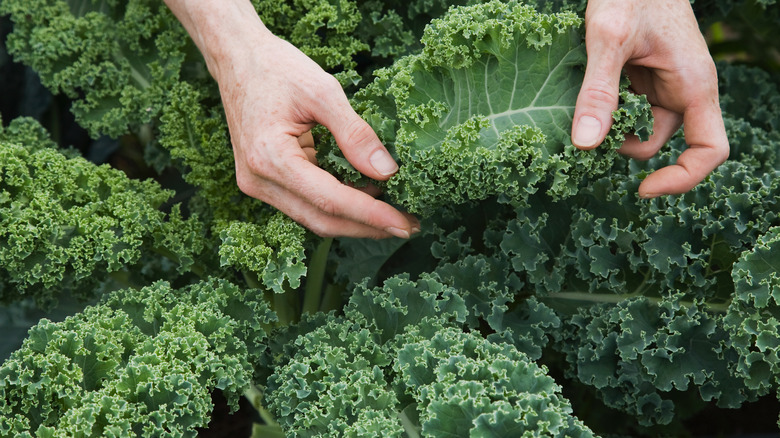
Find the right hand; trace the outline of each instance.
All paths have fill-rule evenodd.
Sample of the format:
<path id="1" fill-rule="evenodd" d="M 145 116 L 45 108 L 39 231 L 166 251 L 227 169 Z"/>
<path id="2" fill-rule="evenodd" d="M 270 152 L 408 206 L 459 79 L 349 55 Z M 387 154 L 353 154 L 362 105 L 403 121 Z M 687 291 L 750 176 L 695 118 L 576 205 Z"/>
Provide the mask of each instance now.
<path id="1" fill-rule="evenodd" d="M 321 236 L 338 236 L 384 238 L 393 236 L 407 238 L 420 229 L 419 220 L 374 198 L 368 190 L 363 191 L 347 186 L 317 166 L 310 128 L 320 123 L 330 130 L 347 159 L 358 171 L 375 180 L 387 180 L 399 168 L 369 125 L 352 109 L 338 81 L 292 45 L 276 37 L 264 26 L 251 3 L 246 0 L 164 0 L 181 22 L 203 55 L 209 70 L 219 85 L 233 146 L 238 186 L 244 193 L 268 203 Z"/>
<path id="2" fill-rule="evenodd" d="M 257 36 L 255 43 L 241 56 L 230 58 L 226 68 L 220 65 L 218 82 L 232 138 L 238 184 L 243 193 L 271 204 L 318 235 L 381 238 L 393 236 L 407 238 L 419 229 L 419 223 L 413 216 L 401 212 L 363 191 L 345 185 L 316 165 L 310 130 L 317 122 L 329 129 L 349 162 L 364 175 L 376 180 L 387 180 L 399 168 L 369 125 L 352 109 L 338 81 L 292 45 L 266 32 Z"/>

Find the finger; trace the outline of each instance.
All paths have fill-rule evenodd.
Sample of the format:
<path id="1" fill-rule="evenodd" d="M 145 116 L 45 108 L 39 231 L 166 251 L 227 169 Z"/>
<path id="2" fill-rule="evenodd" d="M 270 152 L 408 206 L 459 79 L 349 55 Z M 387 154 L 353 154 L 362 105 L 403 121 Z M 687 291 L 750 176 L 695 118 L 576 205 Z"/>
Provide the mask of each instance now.
<path id="1" fill-rule="evenodd" d="M 285 188 L 295 193 L 299 193 L 301 197 L 318 210 L 329 216 L 339 217 L 363 224 L 399 237 L 407 238 L 413 233 L 414 223 L 410 222 L 408 217 L 385 202 L 380 201 L 369 195 L 343 184 L 330 174 L 306 162 L 306 166 L 302 166 L 294 179 L 287 181 L 291 185 Z"/>
<path id="2" fill-rule="evenodd" d="M 340 228 L 339 224 L 359 223 L 375 229 L 386 234 L 408 238 L 415 229 L 419 230 L 419 223 L 389 205 L 367 194 L 343 184 L 332 175 L 310 163 L 296 141 L 292 144 L 281 145 L 276 148 L 277 158 L 272 161 L 265 161 L 263 169 L 239 164 L 247 161 L 237 159 L 237 178 L 242 191 L 249 195 L 268 202 L 319 234 L 353 236 L 357 233 L 363 235 L 367 234 L 347 228 Z M 286 205 L 287 201 L 276 191 L 271 190 L 270 181 L 309 204 L 317 214 L 318 221 L 310 220 L 300 212 L 304 211 L 311 212 L 311 208 L 294 207 Z M 322 215 L 339 218 L 347 221 L 322 221 Z M 293 138 L 288 137 L 290 143 Z"/>
<path id="3" fill-rule="evenodd" d="M 298 142 L 301 148 L 314 148 L 315 146 L 313 135 L 311 130 L 305 132 L 298 137 Z"/>
<path id="4" fill-rule="evenodd" d="M 314 139 L 311 131 L 306 131 L 297 138 L 298 143 L 305 154 L 309 162 L 315 165 L 319 164 L 318 163 L 316 157 L 316 151 L 314 143 Z"/>
<path id="5" fill-rule="evenodd" d="M 638 137 L 634 136 L 627 137 L 624 143 L 618 151 L 623 154 L 637 160 L 647 160 L 654 156 L 680 127 L 682 123 L 682 116 L 679 114 L 661 107 L 653 106 L 652 110 L 654 121 L 653 134 L 649 137 L 647 141 L 641 142 Z"/>
<path id="6" fill-rule="evenodd" d="M 380 180 L 385 180 L 397 172 L 398 166 L 368 123 L 359 116 L 350 105 L 340 86 L 332 95 L 321 101 L 327 102 L 328 106 L 319 109 L 317 121 L 326 127 L 333 135 L 339 147 L 344 154 L 346 159 L 361 173 L 373 179 Z"/>
<path id="7" fill-rule="evenodd" d="M 648 198 L 656 197 L 665 194 L 677 194 L 687 192 L 693 188 L 718 166 L 728 158 L 729 146 L 720 109 L 716 102 L 709 102 L 705 108 L 692 107 L 687 110 L 684 117 L 684 135 L 689 147 L 679 156 L 676 164 L 662 168 L 652 173 L 639 185 L 639 197 Z"/>
<path id="8" fill-rule="evenodd" d="M 318 163 L 316 156 L 316 152 L 315 148 L 307 147 L 302 149 L 308 161 L 316 166 Z"/>
<path id="9" fill-rule="evenodd" d="M 620 31 L 626 28 L 625 24 L 612 22 L 610 14 L 597 14 L 588 22 L 586 30 L 586 47 L 588 58 L 583 82 L 576 103 L 571 138 L 574 145 L 581 149 L 591 149 L 601 144 L 612 124 L 612 112 L 617 108 L 620 77 L 622 69 L 628 58 L 626 47 L 629 35 Z"/>
<path id="10" fill-rule="evenodd" d="M 255 176 L 248 182 L 244 181 L 241 188 L 245 194 L 260 199 L 278 209 L 292 219 L 321 237 L 346 237 L 379 239 L 393 237 L 397 235 L 386 230 L 380 229 L 342 217 L 327 214 L 294 192 L 289 190 L 278 184 Z M 419 223 L 414 218 L 410 217 L 413 232 L 419 231 Z M 402 233 L 399 237 L 406 237 Z"/>

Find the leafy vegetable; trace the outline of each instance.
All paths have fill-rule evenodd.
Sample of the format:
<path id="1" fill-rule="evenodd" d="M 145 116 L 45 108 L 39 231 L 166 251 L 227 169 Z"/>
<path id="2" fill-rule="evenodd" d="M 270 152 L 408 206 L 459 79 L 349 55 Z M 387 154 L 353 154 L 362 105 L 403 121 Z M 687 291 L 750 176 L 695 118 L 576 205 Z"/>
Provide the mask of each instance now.
<path id="1" fill-rule="evenodd" d="M 376 80 L 356 95 L 355 104 L 401 163 L 399 173 L 386 184 L 392 199 L 415 213 L 430 214 L 438 207 L 468 199 L 483 199 L 500 193 L 510 199 L 521 201 L 545 183 L 551 193 L 564 197 L 574 193 L 585 174 L 599 174 L 607 171 L 626 133 L 635 132 L 645 139 L 651 130 L 649 103 L 622 91 L 623 104 L 616 114 L 617 121 L 604 146 L 608 153 L 603 155 L 578 153 L 569 140 L 572 116 L 584 69 L 585 50 L 580 31 L 581 20 L 572 13 L 540 15 L 533 8 L 517 3 L 491 3 L 453 10 L 443 18 L 432 21 L 421 41 L 426 46 L 421 53 L 399 59 L 389 68 L 378 71 Z"/>
<path id="2" fill-rule="evenodd" d="M 268 380 L 268 388 L 275 397 L 270 408 L 278 413 L 282 425 L 294 436 L 349 435 L 436 436 L 533 433 L 548 436 L 591 436 L 591 432 L 570 415 L 571 409 L 553 380 L 524 354 L 507 344 L 494 344 L 475 334 L 464 333 L 460 327 L 467 313 L 463 300 L 455 291 L 430 277 L 413 282 L 403 277 L 392 277 L 381 287 L 369 289 L 359 285 L 345 311 L 345 318 L 330 317 L 322 325 L 296 340 L 291 353 Z"/>
<path id="3" fill-rule="evenodd" d="M 161 282 L 140 290 L 122 290 L 107 296 L 100 305 L 91 307 L 61 323 L 53 323 L 43 320 L 33 328 L 23 346 L 8 359 L 0 370 L 0 392 L 2 396 L 0 430 L 3 436 L 141 436 L 152 437 L 193 435 L 195 428 L 205 426 L 212 407 L 210 392 L 217 388 L 227 391 L 235 405 L 238 396 L 251 381 L 254 373 L 251 364 L 263 352 L 264 328 L 273 318 L 264 301 L 251 291 L 246 291 L 222 280 L 212 280 L 194 284 L 182 290 L 173 290 L 169 284 Z"/>
<path id="4" fill-rule="evenodd" d="M 17 300 L 29 293 L 42 305 L 51 304 L 57 291 L 69 289 L 87 298 L 100 279 L 95 273 L 115 273 L 140 261 L 142 251 L 155 251 L 179 264 L 180 273 L 190 269 L 203 246 L 201 225 L 195 218 L 183 219 L 177 206 L 167 215 L 159 209 L 172 195 L 152 181 L 133 181 L 119 171 L 106 166 L 98 167 L 79 157 L 68 158 L 49 146 L 33 150 L 11 143 L 1 142 L 0 147 L 0 262 L 0 298 L 6 302 Z"/>
<path id="5" fill-rule="evenodd" d="M 128 2 L 80 0 L 59 1 L 51 0 L 37 0 L 21 2 L 2 2 L 0 13 L 12 16 L 15 31 L 7 39 L 8 52 L 31 67 L 40 75 L 43 84 L 51 90 L 75 98 L 72 110 L 80 124 L 89 130 L 92 135 L 104 134 L 118 136 L 152 121 L 158 116 L 168 90 L 180 80 L 202 80 L 206 78 L 203 60 L 173 15 L 161 1 L 133 0 Z"/>
<path id="6" fill-rule="evenodd" d="M 22 345 L 0 364 L 0 436 L 193 436 L 210 423 L 213 392 L 223 392 L 234 411 L 243 393 L 259 415 L 253 436 L 646 436 L 694 434 L 686 418 L 703 409 L 717 409 L 718 417 L 776 395 L 779 387 L 780 139 L 778 128 L 780 81 L 770 62 L 757 62 L 754 52 L 738 54 L 747 63 L 719 62 L 719 92 L 732 156 L 689 193 L 648 200 L 637 198 L 637 185 L 652 170 L 673 163 L 686 146 L 681 131 L 647 163 L 624 159 L 615 150 L 627 134 L 649 135 L 653 120 L 645 97 L 631 94 L 625 80 L 607 145 L 592 152 L 576 151 L 568 140 L 571 119 L 585 61 L 582 22 L 585 2 L 331 0 L 253 1 L 256 10 L 273 31 L 295 44 L 340 79 L 356 107 L 401 163 L 400 173 L 381 186 L 387 200 L 422 216 L 422 232 L 408 240 L 319 239 L 268 205 L 244 195 L 237 189 L 230 137 L 217 90 L 192 42 L 162 2 L 97 0 L 3 0 L 0 9 L 14 24 L 7 41 L 11 55 L 34 69 L 48 88 L 71 97 L 77 121 L 93 134 L 129 138 L 159 181 L 133 179 L 119 169 L 89 163 L 77 149 L 56 143 L 39 123 L 27 118 L 7 120 L 0 133 L 0 325 L 30 332 Z M 719 52 L 718 27 L 733 25 L 747 41 L 760 40 L 778 17 L 769 0 L 695 1 L 694 7 Z M 319 163 L 347 182 L 365 183 L 322 129 L 317 134 Z M 749 35 L 744 23 L 756 23 L 755 35 Z"/>

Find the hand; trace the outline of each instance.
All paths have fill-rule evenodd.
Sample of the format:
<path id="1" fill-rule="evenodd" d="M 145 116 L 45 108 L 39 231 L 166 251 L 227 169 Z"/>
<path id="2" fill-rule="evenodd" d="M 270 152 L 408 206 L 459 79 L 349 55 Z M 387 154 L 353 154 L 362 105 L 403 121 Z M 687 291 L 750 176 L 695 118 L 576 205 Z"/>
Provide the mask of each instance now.
<path id="1" fill-rule="evenodd" d="M 399 168 L 369 125 L 353 110 L 338 81 L 292 45 L 274 36 L 263 26 L 248 1 L 234 1 L 188 14 L 186 2 L 167 1 L 203 52 L 211 73 L 219 85 L 233 145 L 238 186 L 244 193 L 269 203 L 319 235 L 382 238 L 394 236 L 406 238 L 419 229 L 419 222 L 412 216 L 401 212 L 363 191 L 345 185 L 317 166 L 310 129 L 318 123 L 329 129 L 346 157 L 360 172 L 375 180 L 387 180 Z"/>
<path id="2" fill-rule="evenodd" d="M 365 193 L 342 184 L 329 174 L 317 167 L 310 130 L 318 122 L 330 130 L 347 158 L 359 171 L 373 179 L 385 180 L 395 173 L 398 167 L 368 124 L 354 112 L 338 82 L 292 45 L 268 34 L 257 44 L 257 52 L 235 62 L 227 73 L 223 72 L 218 81 L 233 142 L 238 186 L 245 193 L 273 205 L 300 223 L 323 236 L 344 235 L 355 237 L 408 237 L 419 225 L 416 220 Z"/>
<path id="3" fill-rule="evenodd" d="M 717 72 L 688 0 L 589 0 L 586 13 L 586 46 L 588 58 L 584 81 L 576 104 L 572 134 L 572 142 L 581 149 L 593 149 L 603 141 L 612 123 L 611 112 L 617 108 L 621 70 L 625 69 L 634 91 L 648 96 L 654 116 L 654 133 L 647 142 L 641 142 L 635 137 L 628 138 L 619 151 L 635 159 L 650 159 L 684 123 L 685 140 L 689 147 L 679 156 L 677 163 L 652 172 L 639 186 L 639 195 L 645 199 L 665 194 L 677 194 L 689 191 L 714 169 L 728 158 L 729 147 L 718 99 Z"/>

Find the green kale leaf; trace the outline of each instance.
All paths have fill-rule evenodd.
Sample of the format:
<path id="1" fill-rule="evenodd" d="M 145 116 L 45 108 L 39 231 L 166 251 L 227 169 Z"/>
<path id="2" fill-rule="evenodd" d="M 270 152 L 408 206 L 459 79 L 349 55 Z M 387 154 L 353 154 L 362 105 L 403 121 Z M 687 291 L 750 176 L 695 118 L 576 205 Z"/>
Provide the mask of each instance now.
<path id="1" fill-rule="evenodd" d="M 651 118 L 647 101 L 622 91 L 622 106 L 615 114 L 616 122 L 604 148 L 599 153 L 583 153 L 573 147 L 569 138 L 574 105 L 582 81 L 585 52 L 581 31 L 581 19 L 569 12 L 546 15 L 518 2 L 491 2 L 473 6 L 456 8 L 426 27 L 422 52 L 399 59 L 390 67 L 377 71 L 375 80 L 355 95 L 354 103 L 401 164 L 400 171 L 384 185 L 389 197 L 412 212 L 429 215 L 438 207 L 500 195 L 520 203 L 543 185 L 556 197 L 572 195 L 586 176 L 603 174 L 608 170 L 626 133 L 635 131 L 644 139 L 651 131 Z M 348 167 L 342 159 L 332 158 L 333 164 L 323 164 L 337 172 Z M 347 180 L 359 179 L 354 172 L 345 171 Z M 323 154 L 327 162 L 336 153 L 332 151 Z"/>
<path id="2" fill-rule="evenodd" d="M 244 290 L 223 280 L 207 280 L 179 290 L 162 281 L 140 290 L 130 289 L 114 292 L 97 305 L 92 306 L 60 323 L 43 320 L 31 330 L 21 349 L 16 351 L 0 368 L 0 436 L 136 436 L 151 437 L 194 436 L 196 428 L 207 426 L 212 408 L 211 392 L 219 388 L 227 393 L 233 409 L 237 409 L 237 398 L 254 378 L 253 364 L 265 351 L 265 328 L 276 318 L 256 291 Z"/>

